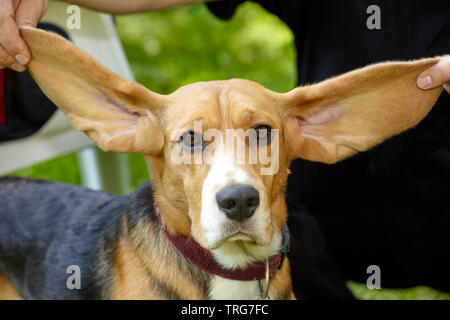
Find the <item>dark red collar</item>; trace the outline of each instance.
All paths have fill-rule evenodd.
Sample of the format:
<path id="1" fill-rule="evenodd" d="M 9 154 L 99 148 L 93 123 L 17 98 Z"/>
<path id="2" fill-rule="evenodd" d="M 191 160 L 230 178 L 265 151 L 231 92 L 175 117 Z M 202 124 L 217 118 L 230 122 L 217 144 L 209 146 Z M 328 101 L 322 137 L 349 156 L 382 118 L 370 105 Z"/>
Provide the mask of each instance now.
<path id="1" fill-rule="evenodd" d="M 186 259 L 206 272 L 228 279 L 246 281 L 257 280 L 261 280 L 265 278 L 266 271 L 265 263 L 261 262 L 257 262 L 249 264 L 244 268 L 227 269 L 218 264 L 211 252 L 205 249 L 191 238 L 180 235 L 173 235 L 168 232 L 165 227 L 161 225 L 160 215 L 158 206 L 154 203 L 154 211 L 160 224 L 169 240 L 175 247 Z M 290 236 L 286 224 L 283 228 L 283 241 L 282 250 L 276 255 L 269 259 L 268 265 L 270 270 L 270 276 L 272 277 L 277 269 L 280 269 L 289 249 Z"/>

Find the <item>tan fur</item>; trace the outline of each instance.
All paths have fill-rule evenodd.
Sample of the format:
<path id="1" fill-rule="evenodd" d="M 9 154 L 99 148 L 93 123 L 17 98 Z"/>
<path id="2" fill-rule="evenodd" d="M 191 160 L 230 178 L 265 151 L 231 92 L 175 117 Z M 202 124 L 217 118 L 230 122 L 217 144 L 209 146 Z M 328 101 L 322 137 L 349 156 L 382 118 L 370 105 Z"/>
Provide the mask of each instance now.
<path id="1" fill-rule="evenodd" d="M 283 266 L 271 280 L 269 288 L 269 295 L 271 299 L 280 300 L 294 300 L 295 296 L 292 290 L 292 285 L 290 277 L 290 269 L 289 262 L 286 258 L 285 264 Z"/>
<path id="2" fill-rule="evenodd" d="M 406 62 L 391 62 L 369 66 L 311 86 L 297 88 L 288 93 L 289 105 L 286 109 L 287 119 L 285 126 L 290 143 L 290 158 L 301 158 L 328 163 L 333 163 L 360 151 L 364 151 L 393 135 L 397 134 L 419 123 L 431 109 L 443 89 L 439 88 L 428 91 L 423 91 L 417 88 L 415 80 L 420 73 L 437 62 L 437 58 Z M 322 124 L 298 125 L 296 115 L 308 121 L 323 110 L 330 107 L 336 109 L 337 119 L 332 119 Z M 301 132 L 306 132 L 315 139 L 305 137 Z"/>
<path id="3" fill-rule="evenodd" d="M 151 287 L 148 282 L 148 276 L 143 265 L 127 240 L 127 238 L 122 238 L 118 244 L 115 251 L 114 270 L 113 269 L 114 278 L 111 298 L 117 300 L 131 300 L 160 299 L 160 297 L 154 292 L 152 292 Z"/>
<path id="4" fill-rule="evenodd" d="M 13 284 L 0 272 L 0 300 L 23 300 L 23 298 Z"/>
<path id="5" fill-rule="evenodd" d="M 210 164 L 173 164 L 170 156 L 179 146 L 180 129 L 193 130 L 194 121 L 203 121 L 203 131 L 214 128 L 225 134 L 227 128 L 248 130 L 256 124 L 265 123 L 279 130 L 279 169 L 274 175 L 260 175 L 262 163 L 239 165 L 265 195 L 272 222 L 255 244 L 264 246 L 272 237 L 274 230 L 280 230 L 288 218 L 283 192 L 287 180 L 289 161 L 298 157 L 332 164 L 359 151 L 364 151 L 389 137 L 415 125 L 426 116 L 439 96 L 441 89 L 422 91 L 415 86 L 415 79 L 418 74 L 439 60 L 434 58 L 408 62 L 391 62 L 371 66 L 310 86 L 297 88 L 285 94 L 273 92 L 254 82 L 240 79 L 196 83 L 185 86 L 166 96 L 157 94 L 136 83 L 123 79 L 104 68 L 92 58 L 59 36 L 31 28 L 24 28 L 22 34 L 30 47 L 33 55 L 29 70 L 47 96 L 66 113 L 76 129 L 83 131 L 103 149 L 120 152 L 139 152 L 145 155 L 151 164 L 156 200 L 161 209 L 163 222 L 169 232 L 192 237 L 203 246 L 210 249 L 200 222 L 203 184 L 210 171 Z M 204 289 L 194 286 L 185 265 L 174 263 L 180 257 L 161 240 L 156 229 L 149 230 L 146 226 L 139 226 L 132 230 L 127 230 L 115 251 L 114 283 L 113 298 L 159 298 L 158 293 L 152 290 L 151 279 L 158 281 L 181 298 L 206 299 Z M 272 279 L 271 298 L 293 298 L 288 261 L 282 269 Z M 226 179 L 233 183 L 233 174 L 229 173 Z M 276 152 L 268 145 L 268 153 Z"/>
<path id="6" fill-rule="evenodd" d="M 153 279 L 163 285 L 183 299 L 190 299 L 197 300 L 206 298 L 205 292 L 199 287 L 194 284 L 190 278 L 194 275 L 186 273 L 186 265 L 182 263 L 178 253 L 168 242 L 165 236 L 162 232 L 157 225 L 150 226 L 144 223 L 139 223 L 133 231 L 128 230 L 129 234 L 129 244 L 121 249 L 122 254 L 132 255 L 140 261 L 140 264 Z M 120 261 L 116 261 L 120 264 L 128 264 L 127 259 Z"/>

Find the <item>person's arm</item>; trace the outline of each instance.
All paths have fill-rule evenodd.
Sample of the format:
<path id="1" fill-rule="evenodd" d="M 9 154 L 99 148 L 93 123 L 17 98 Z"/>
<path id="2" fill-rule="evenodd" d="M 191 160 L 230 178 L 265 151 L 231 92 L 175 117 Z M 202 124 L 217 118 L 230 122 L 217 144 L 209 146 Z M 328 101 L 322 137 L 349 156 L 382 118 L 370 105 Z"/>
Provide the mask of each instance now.
<path id="1" fill-rule="evenodd" d="M 438 87 L 443 86 L 446 91 L 450 94 L 450 55 L 442 57 L 438 63 L 420 74 L 417 80 L 417 84 L 419 88 L 424 89 L 430 89 Z"/>
<path id="2" fill-rule="evenodd" d="M 0 0 L 0 69 L 9 68 L 21 72 L 26 70 L 26 66 L 30 60 L 31 54 L 26 44 L 20 35 L 19 28 L 25 26 L 30 26 L 35 27 L 47 10 L 48 0 L 23 0 L 19 1 L 13 0 Z M 205 1 L 206 0 L 72 0 L 66 2 L 105 12 L 119 14 L 157 10 L 183 4 Z"/>
<path id="3" fill-rule="evenodd" d="M 140 12 L 150 11 L 154 11 L 178 5 L 187 4 L 198 2 L 202 2 L 205 0 L 124 0 L 57 0 L 72 3 L 70 4 L 75 4 L 99 11 L 116 14 L 122 14 Z"/>

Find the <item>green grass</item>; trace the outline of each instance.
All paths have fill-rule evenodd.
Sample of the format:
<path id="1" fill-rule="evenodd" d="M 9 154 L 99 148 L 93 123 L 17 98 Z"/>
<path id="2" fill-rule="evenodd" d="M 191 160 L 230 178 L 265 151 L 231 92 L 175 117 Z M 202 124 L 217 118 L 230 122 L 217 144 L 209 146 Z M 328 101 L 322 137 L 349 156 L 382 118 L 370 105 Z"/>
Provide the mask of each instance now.
<path id="1" fill-rule="evenodd" d="M 81 184 L 81 180 L 80 175 L 76 154 L 75 153 L 71 153 L 66 155 L 47 161 L 39 163 L 39 164 L 10 173 L 10 175 L 32 178 L 44 179 L 62 182 L 67 183 L 77 184 Z"/>
<path id="2" fill-rule="evenodd" d="M 117 28 L 136 79 L 149 88 L 160 93 L 169 93 L 185 84 L 202 80 L 228 79 L 234 77 L 247 78 L 258 82 L 273 90 L 286 92 L 296 84 L 295 63 L 295 51 L 292 32 L 276 17 L 266 12 L 256 4 L 247 3 L 242 6 L 231 22 L 224 22 L 217 19 L 202 5 L 195 5 L 158 12 L 123 16 L 117 18 Z M 20 176 L 46 179 L 75 184 L 81 184 L 76 154 L 72 153 L 11 173 Z M 450 295 L 425 287 L 396 290 L 388 289 L 370 290 L 364 285 L 349 281 L 348 286 L 358 299 L 450 299 Z M 131 176 L 131 186 L 133 190 L 149 179 L 146 162 L 140 154 L 130 154 L 128 158 Z"/>
<path id="3" fill-rule="evenodd" d="M 61 182 L 81 185 L 80 172 L 76 153 L 69 153 L 69 154 L 46 161 L 33 166 L 9 173 L 11 175 L 23 177 L 45 179 Z M 128 160 L 130 175 L 131 190 L 135 190 L 136 188 L 150 179 L 146 161 L 142 155 L 134 153 L 128 155 Z"/>
<path id="4" fill-rule="evenodd" d="M 348 281 L 347 285 L 349 288 L 358 299 L 367 300 L 450 300 L 450 293 L 446 293 L 424 286 L 420 286 L 411 288 L 401 289 L 368 289 L 366 285 L 359 283 Z"/>
<path id="5" fill-rule="evenodd" d="M 150 174 L 149 176 L 148 166 L 146 161 L 142 155 L 136 153 L 128 154 L 128 160 L 130 171 L 131 185 L 131 189 L 134 190 L 141 185 L 146 182 L 150 180 Z"/>

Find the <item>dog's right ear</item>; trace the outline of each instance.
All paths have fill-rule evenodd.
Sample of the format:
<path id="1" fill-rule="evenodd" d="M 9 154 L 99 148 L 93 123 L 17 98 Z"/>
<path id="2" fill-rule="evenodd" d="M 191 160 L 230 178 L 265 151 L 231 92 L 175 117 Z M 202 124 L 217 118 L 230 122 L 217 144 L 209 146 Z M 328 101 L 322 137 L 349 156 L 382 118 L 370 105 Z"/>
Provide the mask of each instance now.
<path id="1" fill-rule="evenodd" d="M 431 109 L 440 95 L 442 88 L 437 88 L 430 90 L 422 90 L 417 87 L 416 80 L 419 74 L 439 61 L 439 58 L 430 58 L 407 62 L 390 62 L 377 64 L 358 69 L 313 85 L 296 88 L 284 95 L 288 102 L 284 109 L 285 133 L 290 159 L 299 158 L 327 163 L 333 163 L 359 152 L 367 150 L 386 139 L 418 124 L 427 114 Z"/>
<path id="2" fill-rule="evenodd" d="M 164 96 L 157 94 L 138 84 L 120 77 L 104 67 L 93 58 L 76 47 L 70 42 L 56 34 L 33 28 L 27 27 L 21 29 L 21 33 L 31 50 L 32 58 L 28 66 L 29 71 L 42 90 L 68 117 L 74 128 L 83 131 L 102 149 L 106 151 L 125 152 L 138 152 L 148 155 L 156 155 L 161 152 L 164 140 L 159 119 L 165 102 Z"/>

